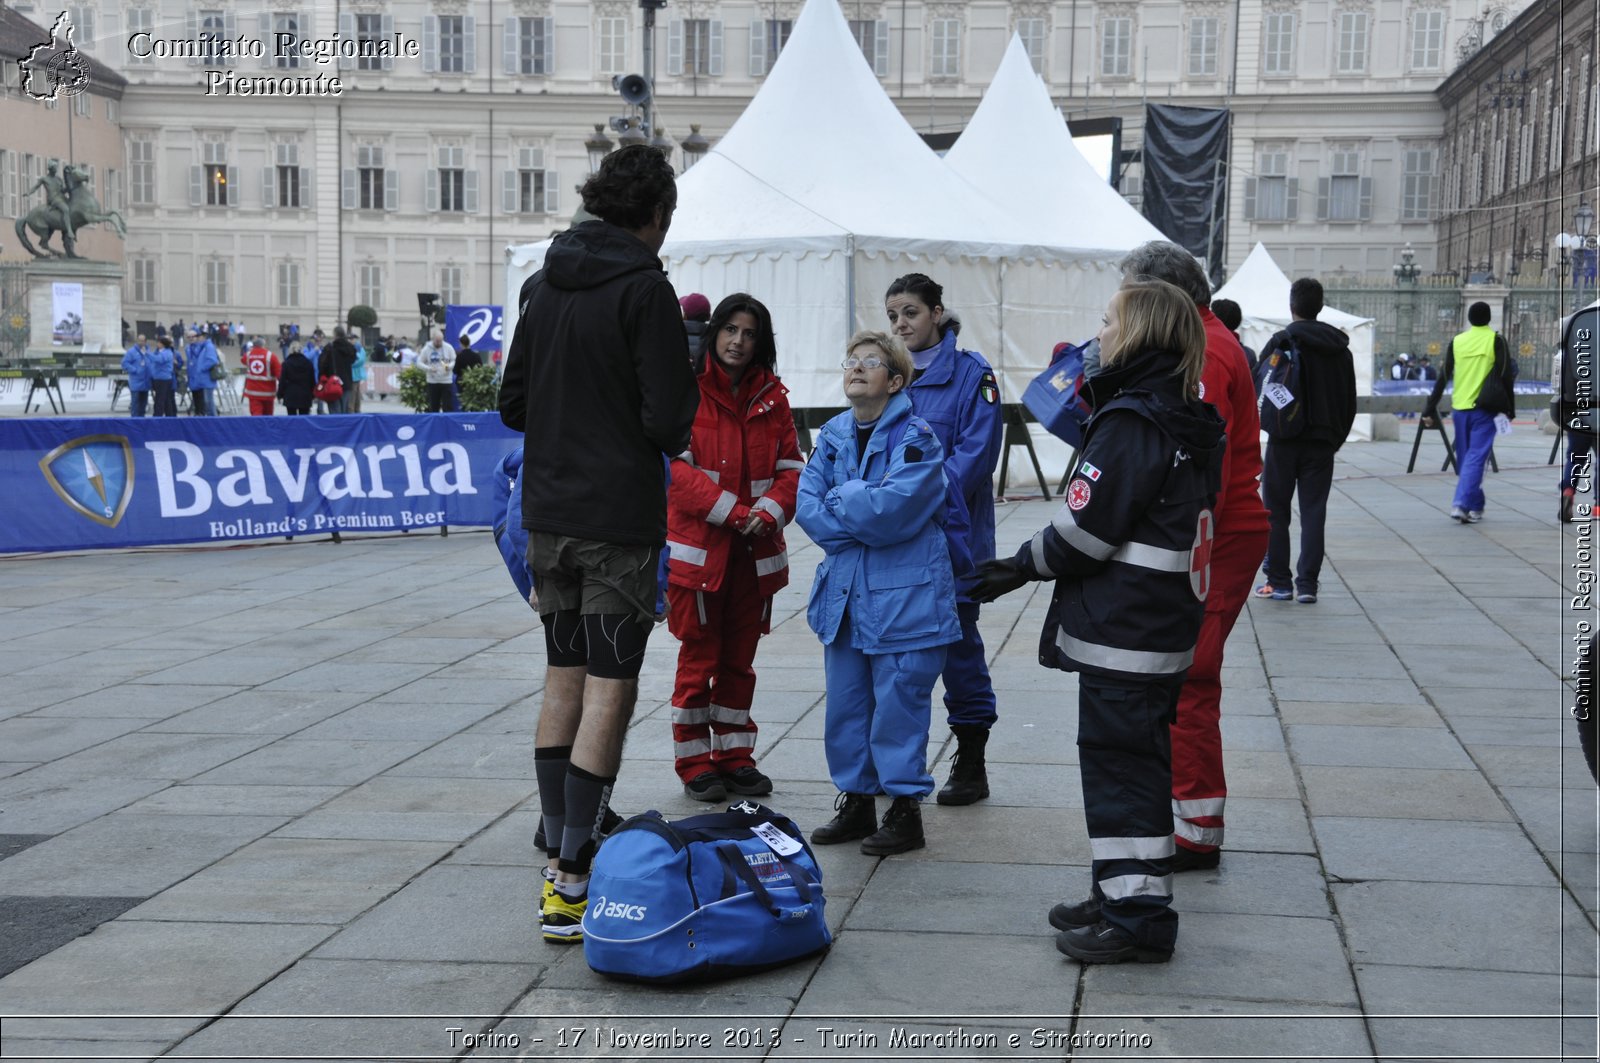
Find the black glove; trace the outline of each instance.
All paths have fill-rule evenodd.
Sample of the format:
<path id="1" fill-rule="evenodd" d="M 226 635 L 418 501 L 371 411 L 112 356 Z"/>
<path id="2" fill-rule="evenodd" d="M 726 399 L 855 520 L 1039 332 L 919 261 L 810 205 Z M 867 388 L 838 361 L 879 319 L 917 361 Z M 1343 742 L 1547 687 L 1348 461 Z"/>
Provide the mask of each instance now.
<path id="1" fill-rule="evenodd" d="M 976 602 L 989 603 L 1008 593 L 1024 586 L 1029 580 L 1020 564 L 1014 560 L 996 558 L 980 562 L 969 577 L 971 585 L 966 593 Z"/>

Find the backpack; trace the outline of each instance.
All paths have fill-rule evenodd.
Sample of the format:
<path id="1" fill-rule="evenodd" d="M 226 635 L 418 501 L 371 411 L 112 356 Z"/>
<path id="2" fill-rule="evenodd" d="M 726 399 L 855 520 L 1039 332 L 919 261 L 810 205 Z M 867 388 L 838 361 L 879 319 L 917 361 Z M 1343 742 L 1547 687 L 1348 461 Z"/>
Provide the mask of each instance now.
<path id="1" fill-rule="evenodd" d="M 1261 384 L 1258 406 L 1261 429 L 1274 439 L 1291 439 L 1299 435 L 1305 427 L 1306 419 L 1302 391 L 1300 352 L 1292 337 L 1285 332 L 1279 334 L 1288 347 L 1274 346 L 1272 353 L 1260 362 Z"/>
<path id="2" fill-rule="evenodd" d="M 1576 313 L 1569 319 L 1562 341 L 1559 388 L 1559 418 L 1564 429 L 1587 432 L 1595 431 L 1594 407 L 1600 398 L 1595 389 L 1593 348 L 1600 325 L 1600 308 L 1587 308 Z M 1580 404 L 1579 380 L 1584 383 L 1585 393 Z"/>
<path id="3" fill-rule="evenodd" d="M 618 980 L 669 983 L 754 973 L 825 951 L 833 940 L 826 924 L 821 870 L 797 825 L 781 812 L 744 800 L 723 811 L 670 822 L 653 810 L 624 821 L 596 852 L 583 924 L 584 959 L 595 972 Z"/>
<path id="4" fill-rule="evenodd" d="M 1093 411 L 1083 394 L 1085 379 L 1084 351 L 1089 344 L 1076 345 L 1061 343 L 1056 346 L 1049 366 L 1029 383 L 1022 397 L 1023 403 L 1047 431 L 1076 449 L 1081 447 L 1083 428 Z"/>

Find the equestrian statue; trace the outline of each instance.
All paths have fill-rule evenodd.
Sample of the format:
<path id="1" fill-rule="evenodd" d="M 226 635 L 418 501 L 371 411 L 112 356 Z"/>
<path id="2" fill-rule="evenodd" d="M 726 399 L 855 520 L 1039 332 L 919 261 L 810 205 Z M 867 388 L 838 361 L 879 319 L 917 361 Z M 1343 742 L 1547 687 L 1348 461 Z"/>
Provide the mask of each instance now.
<path id="1" fill-rule="evenodd" d="M 24 194 L 30 194 L 36 189 L 44 189 L 46 203 L 31 210 L 27 215 L 16 220 L 15 231 L 24 248 L 35 257 L 55 257 L 82 258 L 75 251 L 77 233 L 85 226 L 108 222 L 120 238 L 126 238 L 126 227 L 119 212 L 102 210 L 93 193 L 92 184 L 86 171 L 69 163 L 58 177 L 59 161 L 50 160 L 47 170 Z M 64 252 L 49 247 L 51 238 L 57 232 L 61 233 Z M 27 232 L 30 228 L 41 238 L 37 249 L 29 240 Z"/>

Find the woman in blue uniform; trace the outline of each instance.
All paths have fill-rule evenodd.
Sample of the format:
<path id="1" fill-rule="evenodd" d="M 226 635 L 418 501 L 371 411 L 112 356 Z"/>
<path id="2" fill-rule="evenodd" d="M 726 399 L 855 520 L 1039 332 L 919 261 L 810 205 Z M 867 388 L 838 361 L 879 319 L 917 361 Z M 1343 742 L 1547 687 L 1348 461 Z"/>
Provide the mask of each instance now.
<path id="1" fill-rule="evenodd" d="M 890 327 L 911 354 L 913 373 L 908 391 L 913 410 L 931 426 L 943 447 L 945 472 L 968 513 L 953 516 L 953 525 L 966 523 L 965 553 L 976 559 L 995 555 L 994 475 L 1002 443 L 1001 407 L 995 374 L 981 354 L 957 348 L 957 328 L 946 317 L 941 286 L 922 273 L 913 273 L 896 279 L 888 288 L 885 305 Z M 948 648 L 943 674 L 947 719 L 958 744 L 949 779 L 936 798 L 943 805 L 967 805 L 990 796 L 985 761 L 986 741 L 998 714 L 979 629 L 979 604 L 961 593 L 956 600 L 962 639 Z"/>

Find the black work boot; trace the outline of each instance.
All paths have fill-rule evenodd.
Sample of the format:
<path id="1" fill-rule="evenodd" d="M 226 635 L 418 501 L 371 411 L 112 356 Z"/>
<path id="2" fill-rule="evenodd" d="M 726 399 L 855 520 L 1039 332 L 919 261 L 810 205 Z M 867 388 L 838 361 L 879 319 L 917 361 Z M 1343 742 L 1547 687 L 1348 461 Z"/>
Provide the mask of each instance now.
<path id="1" fill-rule="evenodd" d="M 957 724 L 951 727 L 959 744 L 953 759 L 949 779 L 935 799 L 939 805 L 969 805 L 990 796 L 985 760 L 985 749 L 990 730 L 979 725 Z"/>
<path id="2" fill-rule="evenodd" d="M 848 793 L 841 793 L 835 801 L 836 816 L 827 823 L 813 831 L 811 838 L 812 844 L 827 845 L 863 838 L 873 833 L 876 827 L 875 801 L 872 795 Z"/>
<path id="3" fill-rule="evenodd" d="M 882 826 L 863 841 L 860 847 L 862 853 L 869 855 L 891 855 L 925 847 L 925 839 L 918 799 L 910 797 L 896 797 L 885 814 Z"/>
<path id="4" fill-rule="evenodd" d="M 1101 921 L 1102 903 L 1097 897 L 1091 897 L 1084 901 L 1073 904 L 1062 902 L 1053 906 L 1048 915 L 1048 920 L 1051 926 L 1060 931 L 1070 931 L 1093 926 Z"/>

